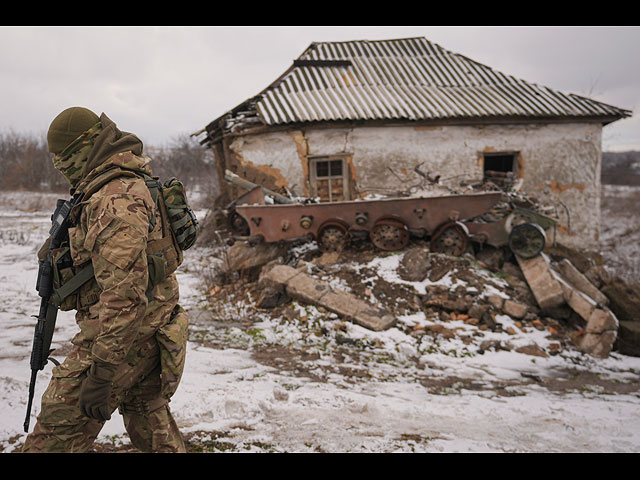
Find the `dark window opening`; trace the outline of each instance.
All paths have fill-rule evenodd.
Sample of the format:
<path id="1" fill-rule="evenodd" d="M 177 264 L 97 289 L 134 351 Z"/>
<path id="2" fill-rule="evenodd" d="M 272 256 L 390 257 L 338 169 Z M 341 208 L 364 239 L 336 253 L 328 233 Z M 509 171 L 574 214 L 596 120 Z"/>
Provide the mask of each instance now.
<path id="1" fill-rule="evenodd" d="M 497 153 L 493 154 L 483 154 L 484 166 L 483 181 L 492 183 L 505 190 L 511 188 L 516 180 L 516 174 L 517 166 L 516 157 L 517 153 Z"/>
<path id="2" fill-rule="evenodd" d="M 484 168 L 485 176 L 491 172 L 499 172 L 501 173 L 514 172 L 514 163 L 515 154 L 484 154 Z"/>

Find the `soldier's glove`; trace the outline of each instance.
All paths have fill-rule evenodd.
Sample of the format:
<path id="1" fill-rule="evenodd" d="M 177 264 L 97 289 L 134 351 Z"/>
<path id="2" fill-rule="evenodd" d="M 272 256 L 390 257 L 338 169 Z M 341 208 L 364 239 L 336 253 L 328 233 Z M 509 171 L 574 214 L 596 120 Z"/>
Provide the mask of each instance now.
<path id="1" fill-rule="evenodd" d="M 105 421 L 111 419 L 111 410 L 109 407 L 109 401 L 112 385 L 111 381 L 115 373 L 117 366 L 94 361 L 88 372 L 87 376 L 81 386 L 79 398 L 79 404 L 82 414 L 88 417 L 96 420 Z"/>

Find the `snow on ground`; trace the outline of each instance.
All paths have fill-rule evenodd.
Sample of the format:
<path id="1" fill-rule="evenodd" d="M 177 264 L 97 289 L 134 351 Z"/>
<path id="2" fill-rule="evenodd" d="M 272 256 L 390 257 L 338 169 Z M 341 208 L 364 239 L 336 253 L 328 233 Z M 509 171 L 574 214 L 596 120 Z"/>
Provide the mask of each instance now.
<path id="1" fill-rule="evenodd" d="M 303 334 L 311 321 L 327 327 L 339 320 L 320 315 L 313 307 L 295 306 L 307 313 L 306 321 L 275 319 L 255 311 L 251 330 L 208 320 L 201 312 L 207 306 L 198 270 L 208 263 L 206 250 L 187 251 L 186 260 L 178 275 L 183 305 L 193 313 L 192 341 L 188 345 L 187 363 L 181 386 L 171 402 L 172 411 L 185 437 L 214 451 L 253 452 L 635 452 L 640 450 L 640 395 L 637 390 L 624 393 L 606 393 L 595 383 L 568 390 L 548 389 L 544 382 L 522 381 L 527 378 L 558 378 L 568 371 L 585 372 L 621 385 L 639 379 L 640 359 L 614 354 L 600 361 L 571 351 L 545 358 L 498 350 L 479 353 L 456 338 L 426 344 L 396 328 L 376 333 L 345 321 L 345 336 L 364 345 L 376 344 L 376 349 L 343 350 L 341 358 L 329 353 L 326 337 Z M 22 430 L 29 384 L 29 357 L 39 298 L 34 288 L 37 270 L 35 254 L 46 235 L 54 196 L 46 196 L 33 207 L 35 195 L 25 195 L 10 205 L 5 199 L 0 216 L 0 335 L 0 451 L 15 452 L 27 436 Z M 266 349 L 273 345 L 314 353 L 308 360 L 299 359 L 293 368 L 279 368 L 254 356 L 256 346 Z M 120 416 L 116 413 L 103 429 L 98 441 L 120 445 L 129 443 Z M 60 312 L 53 347 L 65 347 L 76 330 L 72 312 Z M 31 430 L 52 368 L 49 364 L 38 376 L 31 422 Z M 399 318 L 402 325 L 428 324 L 431 320 L 417 313 Z M 393 257 L 377 265 L 390 279 L 393 275 Z M 532 333 L 525 341 L 544 345 L 546 341 L 542 332 Z M 459 379 L 434 389 L 426 382 Z M 506 333 L 490 332 L 486 339 L 500 339 Z M 462 322 L 448 324 L 448 328 L 470 328 Z M 206 342 L 207 335 L 215 336 L 216 342 Z M 230 306 L 240 312 L 242 303 Z"/>

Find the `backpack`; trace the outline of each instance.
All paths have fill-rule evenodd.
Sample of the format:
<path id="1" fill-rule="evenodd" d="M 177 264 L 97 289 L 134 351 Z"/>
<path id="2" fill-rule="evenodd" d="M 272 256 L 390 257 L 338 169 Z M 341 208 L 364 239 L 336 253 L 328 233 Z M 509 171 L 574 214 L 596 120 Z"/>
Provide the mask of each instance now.
<path id="1" fill-rule="evenodd" d="M 163 236 L 161 240 L 149 242 L 146 249 L 149 268 L 149 280 L 151 288 L 175 271 L 183 261 L 183 252 L 193 246 L 197 238 L 198 232 L 198 223 L 195 215 L 188 203 L 183 183 L 174 177 L 163 184 L 155 177 L 151 177 L 142 173 L 144 180 L 156 206 L 159 210 L 163 224 Z M 149 227 L 149 233 L 155 228 L 155 216 Z M 168 248 L 170 244 L 174 248 Z"/>

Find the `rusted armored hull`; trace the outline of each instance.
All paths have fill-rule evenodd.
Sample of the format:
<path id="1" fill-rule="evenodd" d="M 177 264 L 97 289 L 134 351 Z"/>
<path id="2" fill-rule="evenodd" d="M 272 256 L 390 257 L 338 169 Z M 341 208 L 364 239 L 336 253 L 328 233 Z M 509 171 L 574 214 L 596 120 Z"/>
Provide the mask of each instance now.
<path id="1" fill-rule="evenodd" d="M 500 192 L 479 193 L 433 197 L 401 198 L 304 204 L 281 204 L 265 205 L 263 197 L 257 189 L 249 192 L 239 203 L 254 203 L 236 205 L 235 210 L 246 221 L 252 237 L 269 242 L 307 238 L 317 240 L 324 250 L 339 250 L 345 247 L 352 236 L 367 235 L 376 246 L 384 250 L 394 250 L 407 245 L 411 234 L 422 237 L 446 233 L 450 241 L 459 242 L 461 236 L 451 233 L 451 229 L 461 229 L 467 237 L 469 232 L 465 230 L 463 220 L 479 216 L 487 212 L 503 198 Z"/>
<path id="2" fill-rule="evenodd" d="M 506 198 L 504 192 L 485 192 L 427 197 L 393 198 L 322 203 L 299 202 L 242 179 L 227 170 L 225 180 L 249 191 L 239 197 L 227 207 L 229 227 L 232 233 L 246 239 L 271 243 L 300 240 L 316 240 L 321 250 L 343 250 L 353 238 L 368 238 L 378 248 L 384 250 L 396 250 L 408 245 L 411 235 L 430 239 L 432 250 L 453 255 L 460 255 L 468 251 L 470 241 L 497 247 L 508 245 L 519 256 L 529 258 L 540 253 L 545 246 L 546 238 L 545 231 L 556 223 L 552 218 L 526 209 L 515 208 L 498 220 L 488 221 L 483 217 Z"/>

